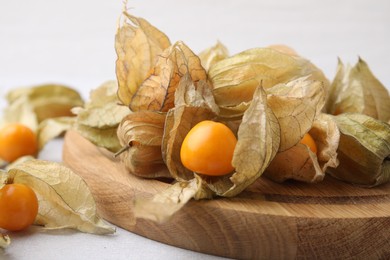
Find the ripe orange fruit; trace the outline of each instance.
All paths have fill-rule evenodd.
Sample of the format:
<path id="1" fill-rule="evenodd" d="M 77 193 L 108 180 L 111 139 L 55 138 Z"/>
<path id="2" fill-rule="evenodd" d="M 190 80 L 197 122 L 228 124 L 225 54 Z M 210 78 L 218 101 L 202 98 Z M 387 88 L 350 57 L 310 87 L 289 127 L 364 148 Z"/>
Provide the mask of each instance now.
<path id="1" fill-rule="evenodd" d="M 313 153 L 317 154 L 317 146 L 314 140 L 310 134 L 308 133 L 307 132 L 301 140 L 300 143 L 301 143 L 309 147 Z"/>
<path id="2" fill-rule="evenodd" d="M 206 120 L 195 125 L 187 134 L 182 144 L 180 152 L 181 161 L 185 167 L 197 173 L 212 176 L 218 176 L 227 174 L 233 171 L 234 169 L 231 163 L 234 151 L 237 141 L 237 139 L 231 130 L 224 124 L 217 122 Z"/>
<path id="3" fill-rule="evenodd" d="M 34 132 L 29 128 L 21 124 L 17 123 L 13 123 L 7 125 L 0 130 L 0 158 L 8 162 L 12 162 L 21 157 L 26 155 L 30 155 L 35 156 L 38 150 L 38 145 L 37 138 Z"/>
<path id="4" fill-rule="evenodd" d="M 11 231 L 17 231 L 25 229 L 33 223 L 37 215 L 38 211 L 38 201 L 37 197 L 35 193 L 29 186 L 22 184 L 7 184 L 0 189 L 0 228 L 2 228 Z"/>

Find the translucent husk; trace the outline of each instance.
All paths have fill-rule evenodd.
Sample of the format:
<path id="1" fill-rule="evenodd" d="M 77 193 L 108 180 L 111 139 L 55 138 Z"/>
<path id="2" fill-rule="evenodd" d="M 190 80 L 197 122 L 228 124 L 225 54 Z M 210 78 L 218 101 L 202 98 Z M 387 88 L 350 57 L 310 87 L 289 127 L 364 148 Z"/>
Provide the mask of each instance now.
<path id="1" fill-rule="evenodd" d="M 10 245 L 11 241 L 10 237 L 6 234 L 4 234 L 0 233 L 0 248 L 6 249 L 4 248 L 6 248 Z"/>
<path id="2" fill-rule="evenodd" d="M 198 55 L 201 61 L 202 67 L 207 71 L 209 70 L 211 66 L 215 64 L 215 63 L 228 57 L 229 55 L 228 49 L 222 43 L 218 41 L 215 45 L 204 50 Z"/>
<path id="3" fill-rule="evenodd" d="M 13 103 L 18 102 L 18 100 L 26 98 L 28 103 L 32 106 L 33 111 L 36 115 L 38 124 L 44 120 L 49 118 L 69 116 L 73 116 L 71 109 L 76 106 L 80 106 L 84 103 L 79 93 L 70 87 L 58 84 L 47 84 L 25 88 L 16 89 L 11 91 L 7 94 L 7 99 L 11 107 Z"/>
<path id="4" fill-rule="evenodd" d="M 238 140 L 233 157 L 232 164 L 235 168 L 235 172 L 229 179 L 225 178 L 208 183 L 211 190 L 213 190 L 217 195 L 227 197 L 233 197 L 240 193 L 262 175 L 265 170 L 276 154 L 280 144 L 280 127 L 276 117 L 273 112 L 267 104 L 265 91 L 259 86 L 255 92 L 250 106 L 245 112 L 237 134 Z"/>
<path id="5" fill-rule="evenodd" d="M 172 109 L 167 115 L 167 121 L 165 132 L 170 134 L 164 137 L 164 141 L 163 150 L 165 160 L 169 159 L 166 165 L 171 165 L 177 167 L 174 176 L 178 182 L 171 186 L 165 191 L 156 195 L 151 199 L 146 200 L 142 199 L 136 201 L 134 210 L 136 216 L 162 222 L 166 221 L 182 207 L 190 198 L 201 199 L 210 198 L 214 196 L 232 197 L 237 195 L 256 180 L 264 171 L 278 150 L 280 142 L 279 135 L 279 125 L 271 109 L 267 107 L 266 99 L 266 95 L 263 88 L 259 87 L 255 93 L 253 101 L 245 113 L 238 129 L 238 141 L 234 153 L 232 163 L 235 168 L 235 172 L 224 176 L 218 177 L 204 176 L 189 172 L 184 172 L 181 167 L 176 166 L 180 164 L 180 158 L 175 154 L 178 150 L 176 145 L 180 145 L 189 129 L 192 123 L 202 119 L 208 109 L 204 102 L 198 102 L 183 104 Z M 192 84 L 185 84 L 179 88 L 191 93 L 194 89 Z M 172 113 L 171 117 L 174 123 L 168 123 L 168 115 Z M 206 94 L 201 100 L 207 100 L 208 92 L 201 92 Z M 180 103 L 183 99 L 179 98 L 176 100 Z M 203 113 L 196 113 L 199 111 Z"/>
<path id="6" fill-rule="evenodd" d="M 95 201 L 88 187 L 81 177 L 68 168 L 63 165 L 58 163 L 28 158 L 22 158 L 8 167 L 6 171 L 0 171 L 1 178 L 0 189 L 4 184 L 15 183 L 19 183 L 27 185 L 32 188 L 38 197 L 39 207 L 38 214 L 35 220 L 34 225 L 42 226 L 46 229 L 60 229 L 69 228 L 76 229 L 83 232 L 98 234 L 110 234 L 115 232 L 115 228 L 107 223 L 98 215 Z"/>
<path id="7" fill-rule="evenodd" d="M 340 131 L 340 141 L 337 153 L 340 163 L 337 168 L 329 168 L 328 172 L 333 176 L 339 179 L 362 186 L 371 187 L 390 181 L 390 125 L 365 115 L 359 114 L 343 114 L 334 117 Z"/>
<path id="8" fill-rule="evenodd" d="M 127 41 L 127 48 L 119 43 L 117 67 L 118 80 L 120 81 L 118 94 L 134 112 L 124 119 L 118 130 L 122 143 L 128 150 L 122 155 L 125 163 L 129 163 L 132 174 L 140 164 L 146 166 L 138 176 L 156 177 L 147 166 L 155 161 L 167 168 L 176 182 L 165 191 L 156 195 L 151 199 L 137 199 L 135 205 L 135 216 L 148 218 L 161 222 L 166 221 L 192 198 L 199 199 L 217 196 L 229 197 L 236 196 L 264 173 L 279 182 L 290 178 L 308 182 L 316 182 L 322 180 L 326 172 L 338 165 L 337 149 L 340 141 L 340 133 L 334 117 L 322 113 L 326 101 L 334 100 L 334 91 L 329 94 L 329 83 L 322 71 L 309 61 L 301 57 L 292 49 L 281 46 L 251 49 L 229 57 L 226 47 L 219 43 L 196 56 L 182 41 L 171 45 L 165 36 L 151 25 L 134 27 L 132 33 L 118 33 L 117 37 Z M 187 169 L 180 162 L 180 147 L 185 136 L 196 123 L 208 119 L 220 121 L 228 125 L 237 136 L 238 140 L 232 163 L 235 168 L 235 172 L 219 177 L 202 176 Z M 318 151 L 315 155 L 307 146 L 299 143 L 307 132 L 315 139 Z M 360 62 L 359 72 L 362 80 L 375 81 L 367 72 L 369 68 Z M 156 46 L 149 45 L 156 36 L 162 37 L 163 43 L 158 41 Z M 135 32 L 146 35 L 145 41 L 138 41 Z M 126 15 L 135 25 L 143 20 Z M 153 153 L 142 152 L 147 158 L 141 157 L 141 149 L 153 149 Z M 153 117 L 159 117 L 146 127 L 144 123 Z M 338 73 L 337 79 L 343 80 L 344 76 Z M 143 62 L 138 72 L 135 64 L 139 65 Z M 133 50 L 140 49 L 143 56 Z M 138 166 L 133 160 L 142 161 Z M 143 46 L 151 48 L 149 53 Z M 130 68 L 127 72 L 123 72 L 123 68 Z M 369 107 L 373 104 L 371 96 Z M 138 152 L 130 153 L 131 149 Z M 389 160 L 384 159 L 384 164 Z"/>
<path id="9" fill-rule="evenodd" d="M 75 117 L 57 117 L 55 118 L 50 118 L 46 119 L 39 124 L 38 129 L 38 144 L 39 150 L 43 149 L 46 144 L 51 140 L 57 137 L 62 135 L 68 130 L 72 129 L 74 126 L 76 119 Z"/>
<path id="10" fill-rule="evenodd" d="M 319 114 L 313 123 L 312 127 L 309 132 L 315 141 L 317 148 L 317 154 L 313 153 L 306 145 L 299 143 L 295 145 L 287 150 L 278 153 L 267 168 L 264 174 L 267 177 L 275 181 L 280 182 L 290 179 L 306 182 L 317 182 L 322 181 L 329 166 L 334 168 L 338 166 L 337 151 L 340 135 L 337 126 L 332 117 L 326 114 Z"/>
<path id="11" fill-rule="evenodd" d="M 326 111 L 331 114 L 352 113 L 358 113 L 367 115 L 385 122 L 390 121 L 390 96 L 388 91 L 377 78 L 373 75 L 366 62 L 360 58 L 355 66 L 344 65 L 340 59 L 338 63 L 337 73 L 330 88 L 330 94 L 326 106 Z"/>
<path id="12" fill-rule="evenodd" d="M 117 135 L 117 128 L 122 119 L 131 112 L 126 106 L 120 105 L 116 92 L 118 87 L 116 81 L 107 81 L 92 91 L 91 91 L 89 99 L 83 107 L 76 107 L 71 110 L 77 115 L 72 128 L 76 130 L 84 137 L 99 147 L 103 147 L 113 152 L 117 152 L 121 147 Z"/>
<path id="13" fill-rule="evenodd" d="M 322 72 L 306 59 L 298 56 L 292 56 L 278 51 L 271 48 L 257 48 L 244 51 L 215 63 L 209 70 L 209 76 L 214 88 L 213 92 L 217 103 L 221 110 L 220 116 L 227 118 L 234 118 L 242 115 L 245 110 L 245 104 L 251 101 L 254 92 L 257 86 L 261 84 L 265 90 L 274 86 L 280 83 L 286 83 L 294 79 L 305 76 L 313 80 L 317 80 L 323 83 L 326 91 L 328 87 L 328 81 Z"/>
<path id="14" fill-rule="evenodd" d="M 140 85 L 132 98 L 130 105 L 130 109 L 133 111 L 147 110 L 167 112 L 169 109 L 174 107 L 174 98 L 175 92 L 180 80 L 184 75 L 188 75 L 192 81 L 196 82 L 207 79 L 207 74 L 201 64 L 199 57 L 194 54 L 191 49 L 182 42 L 179 41 L 169 47 L 160 54 L 157 59 L 155 65 L 151 71 L 150 75 Z"/>
<path id="15" fill-rule="evenodd" d="M 145 178 L 170 177 L 171 176 L 163 160 L 161 150 L 162 141 L 164 130 L 164 126 L 166 114 L 153 111 L 138 111 L 130 114 L 123 119 L 118 127 L 117 134 L 118 138 L 123 150 L 119 154 L 121 160 L 130 173 Z"/>
<path id="16" fill-rule="evenodd" d="M 299 56 L 297 52 L 295 50 L 288 46 L 283 44 L 274 44 L 267 46 L 267 47 L 286 54 L 292 56 Z"/>
<path id="17" fill-rule="evenodd" d="M 305 145 L 299 143 L 285 151 L 279 152 L 272 161 L 269 166 L 263 175 L 277 182 L 282 182 L 286 180 L 291 179 L 307 182 L 318 182 L 323 180 L 325 173 L 320 169 L 316 155 Z"/>
<path id="18" fill-rule="evenodd" d="M 281 141 L 279 151 L 285 151 L 298 143 L 307 132 L 311 129 L 313 122 L 318 114 L 321 112 L 325 102 L 325 88 L 322 82 L 318 81 L 310 80 L 306 77 L 302 77 L 291 81 L 285 84 L 278 84 L 266 90 L 267 96 L 267 105 L 271 108 L 277 119 L 281 130 L 280 135 Z"/>
<path id="19" fill-rule="evenodd" d="M 181 80 L 175 93 L 175 107 L 168 111 L 164 128 L 165 129 L 162 146 L 162 152 L 164 160 L 172 176 L 179 181 L 189 180 L 193 178 L 193 172 L 185 168 L 180 159 L 180 149 L 183 139 L 192 127 L 201 121 L 206 120 L 215 120 L 218 113 L 218 109 L 213 98 L 211 86 L 204 81 L 200 81 L 196 84 L 187 73 Z"/>
<path id="20" fill-rule="evenodd" d="M 197 174 L 192 180 L 176 182 L 167 189 L 153 197 L 152 199 L 144 199 L 140 198 L 135 200 L 134 209 L 134 213 L 135 217 L 149 219 L 161 223 L 168 221 L 174 213 L 178 211 L 192 199 L 199 199 L 212 198 L 211 191 L 201 185 L 203 181 Z"/>
<path id="21" fill-rule="evenodd" d="M 56 84 L 47 84 L 15 89 L 7 93 L 6 97 L 8 102 L 8 105 L 3 112 L 3 116 L 0 120 L 0 126 L 10 123 L 17 122 L 26 125 L 35 132 L 37 132 L 40 123 L 47 119 L 62 117 L 74 116 L 70 110 L 74 107 L 83 105 L 84 102 L 78 92 L 67 86 Z"/>
<path id="22" fill-rule="evenodd" d="M 144 19 L 133 16 L 125 11 L 124 11 L 121 17 L 115 37 L 115 49 L 117 54 L 116 67 L 116 74 L 119 86 L 118 91 L 118 97 L 124 106 L 129 106 L 133 96 L 142 82 L 150 75 L 150 71 L 153 67 L 159 54 L 171 45 L 171 44 L 167 36 Z"/>
<path id="23" fill-rule="evenodd" d="M 41 151 L 48 142 L 57 137 L 62 135 L 65 131 L 71 129 L 75 121 L 75 117 L 71 110 L 76 106 L 81 106 L 84 102 L 77 91 L 66 86 L 58 84 L 46 84 L 29 87 L 20 88 L 9 91 L 6 95 L 8 105 L 4 110 L 0 119 L 0 128 L 11 123 L 16 123 L 24 125 L 30 128 L 36 134 L 38 141 L 38 150 Z M 6 162 L 0 161 L 0 167 Z"/>

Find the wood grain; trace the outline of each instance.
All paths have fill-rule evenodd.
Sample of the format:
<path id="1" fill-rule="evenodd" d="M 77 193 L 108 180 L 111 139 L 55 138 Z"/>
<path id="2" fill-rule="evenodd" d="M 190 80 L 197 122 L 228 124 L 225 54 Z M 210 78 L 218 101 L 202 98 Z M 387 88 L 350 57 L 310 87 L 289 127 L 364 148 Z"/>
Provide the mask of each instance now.
<path id="1" fill-rule="evenodd" d="M 149 197 L 166 188 L 169 184 L 155 180 L 144 180 L 129 174 L 121 163 L 108 152 L 93 145 L 75 132 L 71 131 L 65 135 L 63 162 L 84 178 L 90 188 L 97 203 L 99 212 L 103 218 L 131 232 L 174 246 L 214 255 L 243 259 L 390 259 L 390 183 L 373 189 L 360 188 L 328 177 L 321 183 L 311 184 L 292 182 L 280 184 L 261 178 L 239 196 L 231 199 L 221 198 L 213 200 L 191 201 L 167 223 L 159 224 L 143 219 L 134 219 L 132 209 L 134 197 Z"/>

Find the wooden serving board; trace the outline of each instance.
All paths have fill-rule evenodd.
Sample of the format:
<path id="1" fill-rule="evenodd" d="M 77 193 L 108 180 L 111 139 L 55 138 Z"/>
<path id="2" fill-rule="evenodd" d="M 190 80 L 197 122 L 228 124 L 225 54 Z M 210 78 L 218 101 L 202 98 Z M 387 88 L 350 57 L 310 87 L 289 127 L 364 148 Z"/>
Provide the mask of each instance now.
<path id="1" fill-rule="evenodd" d="M 93 145 L 75 132 L 69 131 L 65 137 L 63 156 L 64 163 L 84 178 L 90 188 L 97 203 L 99 214 L 107 220 L 129 231 L 163 243 L 204 253 L 233 258 L 252 259 L 390 259 L 390 184 L 370 189 L 362 188 L 347 184 L 328 177 L 323 182 L 316 184 L 307 184 L 295 182 L 280 184 L 261 178 L 244 192 L 237 197 L 229 199 L 223 198 L 213 200 L 191 201 L 167 223 L 161 224 L 138 218 L 135 224 L 132 209 L 134 197 L 149 197 L 167 188 L 169 184 L 155 180 L 144 180 L 129 174 L 118 160 L 114 159 L 110 153 Z"/>

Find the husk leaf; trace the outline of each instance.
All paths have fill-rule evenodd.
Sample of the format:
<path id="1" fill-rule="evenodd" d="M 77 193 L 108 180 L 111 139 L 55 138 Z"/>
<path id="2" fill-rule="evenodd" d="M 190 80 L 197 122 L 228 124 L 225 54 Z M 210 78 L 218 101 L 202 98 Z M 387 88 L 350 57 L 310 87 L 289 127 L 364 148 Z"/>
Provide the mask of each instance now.
<path id="1" fill-rule="evenodd" d="M 312 127 L 309 132 L 309 133 L 315 141 L 317 148 L 317 159 L 322 172 L 326 172 L 329 167 L 335 168 L 338 166 L 339 162 L 337 158 L 337 150 L 339 145 L 340 137 L 340 132 L 335 121 L 333 116 L 324 113 L 320 113 L 316 118 L 313 123 Z"/>
<path id="2" fill-rule="evenodd" d="M 28 102 L 36 116 L 38 125 L 42 121 L 48 118 L 60 117 L 73 115 L 71 111 L 72 107 L 80 106 L 84 103 L 79 93 L 75 90 L 66 86 L 58 84 L 45 84 L 47 85 L 42 85 L 25 88 L 21 88 L 10 91 L 7 95 L 7 99 L 10 106 L 15 103 L 22 105 L 24 105 L 17 101 L 22 98 L 23 102 Z"/>
<path id="3" fill-rule="evenodd" d="M 357 113 L 364 114 L 379 120 L 386 122 L 390 119 L 390 96 L 388 90 L 382 84 L 373 74 L 365 61 L 360 58 L 354 68 L 349 65 L 344 66 L 341 60 L 339 59 L 337 71 L 335 78 L 332 83 L 329 96 L 326 107 L 327 112 L 331 114 L 352 113 Z"/>
<path id="4" fill-rule="evenodd" d="M 325 176 L 326 171 L 329 166 L 334 168 L 338 166 L 337 151 L 340 135 L 338 128 L 332 116 L 320 113 L 315 119 L 309 132 L 309 133 L 316 143 L 317 153 L 313 153 L 309 147 L 303 144 L 298 143 L 286 150 L 278 152 L 263 175 L 277 182 L 282 182 L 291 179 L 311 183 L 322 181 Z"/>
<path id="5" fill-rule="evenodd" d="M 238 130 L 238 141 L 233 155 L 232 164 L 235 168 L 235 173 L 217 178 L 208 178 L 206 181 L 208 186 L 216 195 L 226 197 L 232 197 L 238 194 L 260 177 L 276 154 L 280 144 L 280 130 L 278 122 L 272 111 L 267 105 L 265 92 L 260 86 L 255 91 L 252 103 L 244 114 L 243 118 Z"/>
<path id="6" fill-rule="evenodd" d="M 126 148 L 123 152 L 119 154 L 121 160 L 129 172 L 137 176 L 146 178 L 171 177 L 171 176 L 163 160 L 161 150 L 162 140 L 164 131 L 165 113 L 144 110 L 132 113 L 125 117 L 119 125 L 117 133 L 121 146 Z"/>
<path id="7" fill-rule="evenodd" d="M 174 106 L 174 99 L 175 91 L 181 78 L 188 73 L 194 82 L 207 79 L 207 74 L 201 65 L 200 59 L 193 53 L 191 49 L 182 42 L 179 41 L 165 50 L 158 57 L 150 76 L 142 83 L 134 95 L 130 104 L 131 111 L 147 110 L 168 112 L 167 111 Z"/>
<path id="8" fill-rule="evenodd" d="M 305 145 L 298 143 L 292 147 L 287 150 L 277 153 L 277 154 L 268 167 L 263 175 L 277 182 L 282 182 L 289 179 L 312 183 L 322 181 L 326 173 L 322 171 L 319 165 L 316 155 Z"/>
<path id="9" fill-rule="evenodd" d="M 6 234 L 4 234 L 0 233 L 0 250 L 1 248 L 3 249 L 7 248 L 10 245 L 11 241 L 10 237 Z"/>
<path id="10" fill-rule="evenodd" d="M 10 123 L 20 123 L 30 128 L 32 131 L 37 132 L 38 128 L 38 119 L 33 107 L 29 100 L 28 96 L 21 96 L 10 104 L 4 109 L 2 117 L 0 119 L 0 127 L 4 127 L 6 125 Z"/>
<path id="11" fill-rule="evenodd" d="M 185 75 L 181 80 L 175 94 L 175 107 L 168 111 L 164 128 L 165 129 L 163 139 L 162 150 L 163 158 L 172 176 L 179 181 L 193 179 L 193 172 L 185 168 L 181 162 L 180 155 L 180 147 L 185 137 L 192 127 L 203 120 L 212 120 L 216 118 L 218 113 L 218 108 L 215 103 L 212 93 L 211 87 L 204 81 L 194 82 L 190 79 L 189 75 Z"/>
<path id="12" fill-rule="evenodd" d="M 262 85 L 265 90 L 280 83 L 286 83 L 292 80 L 300 77 L 307 76 L 311 79 L 323 82 L 326 90 L 328 85 L 328 81 L 322 72 L 307 60 L 303 58 L 289 55 L 275 50 L 271 48 L 257 48 L 244 51 L 215 63 L 209 70 L 209 76 L 214 88 L 214 93 L 216 102 L 221 108 L 221 112 L 223 112 L 222 108 L 238 106 L 244 102 L 251 102 L 253 94 L 258 85 Z M 240 116 L 239 111 L 234 114 L 221 114 L 222 117 L 227 117 Z"/>
<path id="13" fill-rule="evenodd" d="M 340 130 L 340 141 L 338 149 L 338 158 L 340 162 L 339 166 L 334 169 L 329 167 L 328 171 L 331 175 L 339 179 L 362 186 L 372 187 L 390 181 L 390 125 L 363 114 L 347 114 L 336 115 L 335 120 Z"/>
<path id="14" fill-rule="evenodd" d="M 82 107 L 77 107 L 72 110 L 77 116 L 74 125 L 74 127 L 80 134 L 99 147 L 103 147 L 113 152 L 120 150 L 121 146 L 117 137 L 117 128 L 122 119 L 131 112 L 126 106 L 120 105 L 116 94 L 117 88 L 117 83 L 114 81 L 107 81 L 92 91 L 91 90 L 89 101 Z"/>
<path id="15" fill-rule="evenodd" d="M 202 180 L 199 176 L 195 175 L 195 178 L 188 181 L 183 181 L 177 182 L 170 186 L 162 192 L 157 194 L 151 199 L 145 199 L 139 198 L 135 200 L 134 209 L 134 213 L 135 217 L 149 219 L 159 223 L 164 223 L 171 219 L 173 215 L 177 212 L 193 198 L 211 198 L 211 194 L 208 190 L 204 190 L 201 184 Z"/>
<path id="16" fill-rule="evenodd" d="M 282 44 L 274 44 L 267 46 L 267 47 L 283 53 L 292 56 L 299 56 L 297 52 L 292 48 L 286 45 Z"/>
<path id="17" fill-rule="evenodd" d="M 209 70 L 211 66 L 215 64 L 215 63 L 228 57 L 229 55 L 228 49 L 222 43 L 218 41 L 215 45 L 204 50 L 198 55 L 201 61 L 202 67 L 207 71 Z"/>
<path id="18" fill-rule="evenodd" d="M 22 183 L 31 187 L 37 195 L 39 202 L 39 207 L 38 216 L 33 224 L 43 226 L 47 229 L 56 229 L 69 228 L 76 229 L 83 232 L 98 234 L 110 234 L 115 232 L 115 228 L 107 223 L 98 216 L 95 202 L 89 189 L 85 182 L 76 174 L 62 164 L 39 160 L 32 159 L 16 165 L 8 170 L 7 183 Z"/>
<path id="19" fill-rule="evenodd" d="M 280 125 L 280 139 L 281 137 L 279 151 L 284 151 L 297 144 L 310 129 L 316 116 L 321 112 L 325 102 L 325 91 L 323 83 L 318 81 L 308 80 L 307 77 L 303 77 L 291 81 L 285 84 L 279 84 L 266 90 L 267 94 L 267 103 L 275 115 Z"/>
<path id="20" fill-rule="evenodd" d="M 63 134 L 68 130 L 72 129 L 76 119 L 75 117 L 59 117 L 55 118 L 52 118 L 46 119 L 39 124 L 38 131 L 38 142 L 39 150 L 43 149 L 44 146 L 51 140 L 62 135 Z"/>
<path id="21" fill-rule="evenodd" d="M 117 54 L 116 67 L 116 73 L 119 87 L 118 90 L 118 98 L 125 106 L 129 106 L 132 98 L 134 94 L 143 81 L 148 77 L 156 61 L 159 54 L 171 45 L 171 44 L 167 36 L 145 20 L 134 16 L 124 11 L 119 24 L 115 37 L 115 49 Z"/>

